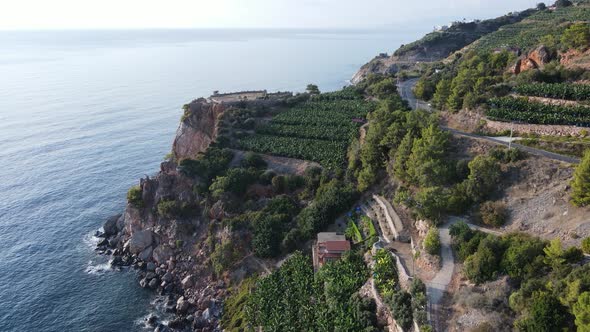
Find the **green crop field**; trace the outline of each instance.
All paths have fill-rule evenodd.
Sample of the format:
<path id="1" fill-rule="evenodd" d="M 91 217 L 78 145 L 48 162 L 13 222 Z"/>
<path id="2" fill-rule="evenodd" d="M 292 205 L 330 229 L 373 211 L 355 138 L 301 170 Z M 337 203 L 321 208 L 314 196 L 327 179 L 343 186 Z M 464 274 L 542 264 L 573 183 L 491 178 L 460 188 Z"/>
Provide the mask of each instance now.
<path id="1" fill-rule="evenodd" d="M 536 83 L 532 84 L 524 84 L 516 87 L 516 92 L 522 95 L 561 99 L 579 101 L 583 101 L 590 100 L 590 85 L 584 84 L 554 83 L 553 84 L 547 83 Z"/>
<path id="2" fill-rule="evenodd" d="M 529 101 L 525 98 L 517 98 L 505 97 L 503 98 L 494 98 L 489 100 L 490 108 L 486 113 L 489 118 L 504 121 L 515 121 L 533 124 L 558 125 L 567 125 L 590 126 L 590 107 L 570 105 L 551 105 L 538 102 Z"/>
<path id="3" fill-rule="evenodd" d="M 359 129 L 368 113 L 375 107 L 374 103 L 365 101 L 362 96 L 351 89 L 345 89 L 340 91 L 313 96 L 309 101 L 295 106 L 274 116 L 267 124 L 259 125 L 255 130 L 255 134 L 240 139 L 236 142 L 237 148 L 267 154 L 314 161 L 325 167 L 338 168 L 345 163 L 347 148 L 352 139 L 358 135 Z"/>
<path id="4" fill-rule="evenodd" d="M 547 10 L 535 13 L 521 22 L 504 26 L 499 30 L 484 36 L 473 45 L 476 50 L 487 51 L 493 50 L 498 48 L 513 47 L 524 49 L 529 49 L 538 45 L 543 36 L 551 35 L 558 39 L 567 26 L 566 22 L 585 21 L 590 21 L 590 5 L 586 3 L 576 6 L 562 8 L 552 11 Z"/>

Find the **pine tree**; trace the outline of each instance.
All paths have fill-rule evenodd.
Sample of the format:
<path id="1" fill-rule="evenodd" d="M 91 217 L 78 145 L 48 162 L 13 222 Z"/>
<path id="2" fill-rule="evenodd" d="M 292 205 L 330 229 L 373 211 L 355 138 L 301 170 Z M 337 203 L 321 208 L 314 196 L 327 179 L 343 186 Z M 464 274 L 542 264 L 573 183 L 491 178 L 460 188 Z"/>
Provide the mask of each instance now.
<path id="1" fill-rule="evenodd" d="M 587 150 L 584 155 L 580 163 L 576 168 L 574 175 L 573 181 L 571 182 L 572 190 L 572 195 L 571 199 L 573 204 L 580 207 L 590 205 L 590 150 Z"/>

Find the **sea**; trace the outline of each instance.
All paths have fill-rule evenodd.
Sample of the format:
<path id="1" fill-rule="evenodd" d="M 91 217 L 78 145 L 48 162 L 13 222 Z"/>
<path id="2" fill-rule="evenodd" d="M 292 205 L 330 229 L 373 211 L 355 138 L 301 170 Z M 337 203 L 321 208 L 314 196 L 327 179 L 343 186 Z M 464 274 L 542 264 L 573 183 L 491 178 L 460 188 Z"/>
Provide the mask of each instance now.
<path id="1" fill-rule="evenodd" d="M 414 40 L 426 31 L 384 29 L 369 30 L 138 30 L 56 31 L 0 31 L 0 331 L 146 331 L 145 318 L 151 313 L 158 312 L 158 298 L 153 292 L 140 288 L 134 271 L 129 269 L 117 270 L 111 268 L 107 258 L 96 254 L 94 234 L 107 218 L 124 210 L 127 189 L 144 176 L 154 174 L 170 149 L 182 111 L 182 105 L 196 98 L 210 95 L 215 89 L 221 92 L 261 89 L 272 91 L 303 91 L 308 83 L 317 84 L 322 91 L 332 91 L 343 87 L 360 66 L 382 51 L 390 53 L 402 44 Z"/>

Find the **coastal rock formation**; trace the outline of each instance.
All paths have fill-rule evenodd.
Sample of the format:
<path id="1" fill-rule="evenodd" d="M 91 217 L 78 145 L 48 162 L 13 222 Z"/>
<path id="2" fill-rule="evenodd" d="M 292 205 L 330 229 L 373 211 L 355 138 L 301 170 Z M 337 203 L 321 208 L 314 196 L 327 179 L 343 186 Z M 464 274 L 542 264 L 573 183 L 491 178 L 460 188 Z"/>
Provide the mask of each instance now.
<path id="1" fill-rule="evenodd" d="M 540 46 L 529 53 L 524 55 L 518 59 L 512 70 L 513 73 L 518 75 L 522 72 L 533 69 L 541 69 L 554 58 L 554 54 L 553 56 L 546 46 Z"/>
<path id="2" fill-rule="evenodd" d="M 180 125 L 177 131 L 172 150 L 175 159 L 180 160 L 186 158 L 194 158 L 199 152 L 204 152 L 209 145 L 216 139 L 218 127 L 218 117 L 222 114 L 226 107 L 224 104 L 214 103 L 210 103 L 201 98 L 194 101 L 187 105 Z"/>

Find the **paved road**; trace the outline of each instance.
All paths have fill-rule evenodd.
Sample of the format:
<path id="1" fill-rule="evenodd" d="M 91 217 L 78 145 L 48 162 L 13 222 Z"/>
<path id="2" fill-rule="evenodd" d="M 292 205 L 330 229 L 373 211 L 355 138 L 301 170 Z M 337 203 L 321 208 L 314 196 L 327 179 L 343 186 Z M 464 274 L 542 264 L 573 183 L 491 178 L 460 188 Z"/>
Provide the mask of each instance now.
<path id="1" fill-rule="evenodd" d="M 452 221 L 439 228 L 439 233 L 441 245 L 441 257 L 442 265 L 439 271 L 432 280 L 426 283 L 427 287 L 427 294 L 430 317 L 431 322 L 436 331 L 440 331 L 439 324 L 438 314 L 440 306 L 440 302 L 453 276 L 455 264 L 453 253 L 451 246 L 451 237 L 449 233 L 449 227 L 458 220 L 450 220 Z"/>
<path id="2" fill-rule="evenodd" d="M 558 154 L 543 150 L 533 148 L 516 143 L 512 143 L 511 146 L 531 154 L 544 157 L 555 160 L 573 164 L 581 162 L 579 158 L 577 158 Z M 509 143 L 500 139 L 468 133 L 460 131 L 451 128 L 445 127 L 441 128 L 448 131 L 456 135 L 473 138 L 485 140 L 497 144 L 507 146 L 509 145 Z"/>
<path id="3" fill-rule="evenodd" d="M 424 102 L 417 100 L 412 90 L 419 79 L 410 79 L 408 80 L 398 82 L 398 90 L 402 98 L 408 101 L 412 109 L 421 108 L 431 111 L 432 110 L 430 106 Z M 568 163 L 579 163 L 581 159 L 533 148 L 512 142 L 511 146 L 534 155 L 545 157 L 551 159 Z M 481 139 L 497 144 L 508 146 L 509 143 L 497 138 L 477 135 L 446 127 L 441 128 L 447 130 L 454 134 L 466 137 Z"/>
<path id="4" fill-rule="evenodd" d="M 412 109 L 414 110 L 417 108 L 417 104 L 418 102 L 412 90 L 418 81 L 418 80 L 419 79 L 415 78 L 414 79 L 410 79 L 403 81 L 398 81 L 398 91 L 402 99 L 406 100 Z"/>

